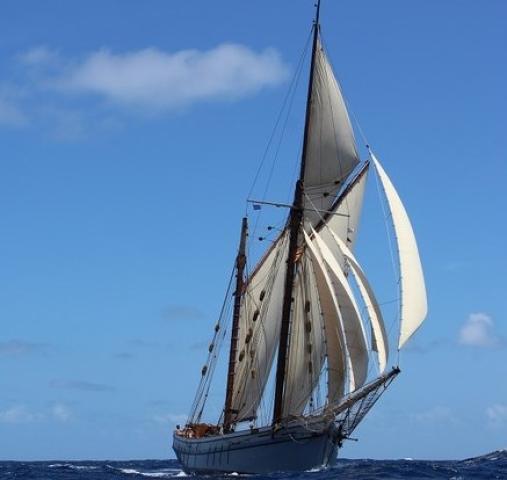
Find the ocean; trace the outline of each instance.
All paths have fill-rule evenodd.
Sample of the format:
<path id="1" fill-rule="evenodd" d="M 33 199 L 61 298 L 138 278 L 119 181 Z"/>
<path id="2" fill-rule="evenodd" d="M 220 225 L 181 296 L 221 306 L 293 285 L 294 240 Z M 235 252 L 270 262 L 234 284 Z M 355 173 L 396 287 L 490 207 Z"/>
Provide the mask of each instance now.
<path id="1" fill-rule="evenodd" d="M 355 460 L 339 459 L 337 465 L 330 469 L 293 474 L 251 475 L 219 475 L 203 477 L 208 478 L 254 477 L 260 480 L 269 479 L 298 480 L 364 480 L 380 479 L 384 480 L 407 479 L 443 479 L 456 480 L 479 479 L 507 479 L 507 449 L 477 457 L 459 461 L 403 460 Z M 157 478 L 174 478 L 187 476 L 181 469 L 176 460 L 137 460 L 135 461 L 84 461 L 14 462 L 6 461 L 0 462 L 0 480 L 99 480 Z"/>

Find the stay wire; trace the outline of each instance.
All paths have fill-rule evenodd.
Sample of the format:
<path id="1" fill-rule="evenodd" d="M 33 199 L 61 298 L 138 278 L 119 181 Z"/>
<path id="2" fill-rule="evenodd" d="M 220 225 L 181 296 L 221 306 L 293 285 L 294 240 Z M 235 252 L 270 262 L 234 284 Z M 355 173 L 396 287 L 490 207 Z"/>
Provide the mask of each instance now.
<path id="1" fill-rule="evenodd" d="M 293 95 L 294 88 L 297 84 L 302 70 L 302 65 L 307 54 L 311 36 L 311 31 L 307 39 L 303 50 L 298 61 L 297 67 L 283 101 L 274 126 L 265 149 L 259 165 L 250 188 L 247 198 L 251 196 L 258 180 L 263 167 L 266 160 L 273 141 L 287 104 Z"/>

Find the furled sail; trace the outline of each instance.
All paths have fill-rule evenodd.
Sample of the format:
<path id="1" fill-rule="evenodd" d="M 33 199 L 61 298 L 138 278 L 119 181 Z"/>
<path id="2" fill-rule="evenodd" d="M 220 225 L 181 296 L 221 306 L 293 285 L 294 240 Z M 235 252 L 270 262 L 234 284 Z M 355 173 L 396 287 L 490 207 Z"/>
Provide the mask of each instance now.
<path id="1" fill-rule="evenodd" d="M 382 313 L 369 282 L 360 265 L 350 250 L 346 245 L 334 232 L 330 231 L 336 243 L 347 260 L 350 266 L 369 316 L 373 333 L 375 349 L 378 353 L 379 371 L 381 373 L 385 370 L 388 354 L 388 340 Z M 313 235 L 318 235 L 315 231 Z"/>
<path id="2" fill-rule="evenodd" d="M 307 255 L 303 255 L 299 263 L 299 268 L 296 276 L 292 317 L 290 350 L 285 383 L 284 395 L 283 416 L 302 414 L 319 380 L 321 371 L 325 361 L 325 341 L 324 336 L 325 332 L 321 314 L 321 308 L 319 304 L 319 296 L 311 262 Z"/>
<path id="3" fill-rule="evenodd" d="M 315 225 L 319 222 L 320 218 L 319 214 L 311 210 L 312 205 L 319 210 L 327 211 L 334 202 L 336 193 L 341 187 L 344 181 L 359 162 L 353 132 L 348 114 L 340 88 L 319 39 L 317 45 L 313 75 L 313 86 L 310 104 L 308 142 L 305 159 L 304 182 L 305 193 L 308 198 L 304 205 L 310 209 L 305 211 L 305 218 Z"/>
<path id="4" fill-rule="evenodd" d="M 410 220 L 398 194 L 388 176 L 375 156 L 370 153 L 382 184 L 390 210 L 397 243 L 400 271 L 400 298 L 401 306 L 400 335 L 398 349 L 402 347 L 419 327 L 425 319 L 427 312 L 427 301 L 425 283 L 417 245 L 415 237 Z"/>
<path id="5" fill-rule="evenodd" d="M 279 337 L 284 283 L 288 242 L 288 236 L 285 232 L 278 239 L 249 280 L 244 294 L 240 320 L 238 347 L 238 356 L 236 362 L 237 374 L 236 372 L 232 405 L 233 421 L 239 421 L 255 417 L 268 378 Z"/>

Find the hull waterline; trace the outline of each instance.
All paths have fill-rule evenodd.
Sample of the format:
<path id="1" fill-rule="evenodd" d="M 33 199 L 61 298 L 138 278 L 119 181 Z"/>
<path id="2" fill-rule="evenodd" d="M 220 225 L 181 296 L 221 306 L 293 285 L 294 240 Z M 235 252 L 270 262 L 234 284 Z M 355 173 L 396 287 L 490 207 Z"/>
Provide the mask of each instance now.
<path id="1" fill-rule="evenodd" d="M 185 472 L 190 473 L 217 473 L 221 472 L 230 473 L 268 473 L 280 471 L 302 471 L 332 465 L 336 460 L 338 448 L 334 424 L 324 430 L 316 431 L 311 431 L 301 426 L 288 427 L 280 430 L 273 434 L 273 430 L 269 427 L 261 429 L 243 431 L 222 435 L 218 435 L 196 439 L 181 436 L 175 433 L 173 439 L 173 448 Z"/>

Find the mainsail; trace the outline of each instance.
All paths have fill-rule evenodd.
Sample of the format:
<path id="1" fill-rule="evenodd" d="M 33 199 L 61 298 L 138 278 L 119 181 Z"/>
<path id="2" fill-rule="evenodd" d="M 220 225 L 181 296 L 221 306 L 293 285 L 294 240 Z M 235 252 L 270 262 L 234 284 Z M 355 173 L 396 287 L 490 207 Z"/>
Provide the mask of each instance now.
<path id="1" fill-rule="evenodd" d="M 243 295 L 243 302 L 240 317 L 238 348 L 238 356 L 236 362 L 237 371 L 233 389 L 233 399 L 231 407 L 234 421 L 238 421 L 255 418 L 257 409 L 260 403 L 272 364 L 276 346 L 278 342 L 280 330 L 281 306 L 287 251 L 287 236 L 286 232 L 281 235 L 261 262 L 249 280 Z"/>

